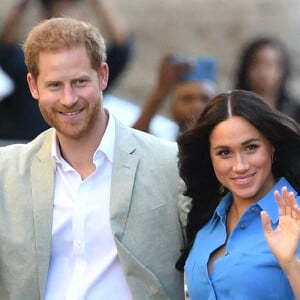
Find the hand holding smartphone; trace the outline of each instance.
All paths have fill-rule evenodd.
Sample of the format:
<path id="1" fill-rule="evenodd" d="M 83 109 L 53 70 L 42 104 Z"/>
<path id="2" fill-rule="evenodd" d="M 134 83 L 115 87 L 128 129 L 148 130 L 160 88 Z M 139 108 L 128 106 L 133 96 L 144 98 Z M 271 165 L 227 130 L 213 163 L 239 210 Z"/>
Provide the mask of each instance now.
<path id="1" fill-rule="evenodd" d="M 217 72 L 216 61 L 214 58 L 206 57 L 188 57 L 178 56 L 174 56 L 171 58 L 171 62 L 175 64 L 178 63 L 187 62 L 193 65 L 194 67 L 192 70 L 185 73 L 181 76 L 181 80 L 186 81 L 203 81 L 207 80 L 216 82 L 216 74 Z"/>

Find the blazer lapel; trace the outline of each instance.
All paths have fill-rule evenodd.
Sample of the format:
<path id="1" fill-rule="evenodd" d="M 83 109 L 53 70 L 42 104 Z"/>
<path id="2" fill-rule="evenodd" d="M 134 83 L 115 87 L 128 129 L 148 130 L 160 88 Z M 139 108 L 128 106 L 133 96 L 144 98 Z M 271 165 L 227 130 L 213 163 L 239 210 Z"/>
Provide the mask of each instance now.
<path id="1" fill-rule="evenodd" d="M 48 271 L 49 261 L 51 254 L 51 242 L 52 230 L 53 208 L 54 186 L 54 167 L 50 156 L 51 150 L 51 134 L 48 134 L 42 147 L 37 156 L 37 158 L 31 166 L 31 172 L 32 192 L 33 204 L 34 224 L 36 240 L 36 255 L 40 292 L 41 298 L 43 300 Z"/>
<path id="2" fill-rule="evenodd" d="M 110 206 L 111 220 L 112 233 L 120 240 L 124 232 L 130 206 L 132 192 L 136 170 L 139 158 L 136 152 L 136 146 L 130 130 L 120 124 L 116 119 L 116 135 L 115 152 L 113 160 L 112 180 L 111 187 L 111 202 Z"/>
<path id="3" fill-rule="evenodd" d="M 130 208 L 137 168 L 139 161 L 139 157 L 137 149 L 136 140 L 132 133 L 132 130 L 122 125 L 116 119 L 116 133 L 115 154 L 113 160 L 113 165 L 111 191 L 111 205 L 110 209 L 111 217 L 111 227 L 116 243 L 121 264 L 134 297 L 139 299 L 142 292 L 145 299 L 166 299 L 168 298 L 159 281 L 155 275 L 139 260 L 133 254 L 122 241 Z"/>

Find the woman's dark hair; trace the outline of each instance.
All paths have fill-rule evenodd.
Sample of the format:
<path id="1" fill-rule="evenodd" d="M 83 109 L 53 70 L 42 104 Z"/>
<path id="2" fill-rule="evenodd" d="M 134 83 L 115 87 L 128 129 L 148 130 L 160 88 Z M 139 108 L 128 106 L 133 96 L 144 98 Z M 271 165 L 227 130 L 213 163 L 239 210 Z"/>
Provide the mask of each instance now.
<path id="1" fill-rule="evenodd" d="M 196 233 L 208 222 L 221 199 L 227 191 L 221 191 L 219 183 L 214 172 L 210 156 L 210 144 L 209 140 L 211 132 L 217 124 L 233 116 L 239 116 L 249 121 L 275 148 L 272 171 L 275 178 L 284 177 L 289 181 L 298 192 L 300 192 L 300 127 L 294 120 L 276 110 L 271 108 L 260 96 L 253 92 L 241 90 L 234 90 L 234 91 L 223 93 L 210 100 L 194 127 L 178 136 L 179 155 L 179 172 L 186 185 L 186 190 L 184 194 L 192 199 L 192 207 L 188 215 L 186 230 L 187 243 L 182 255 L 176 265 L 178 269 L 182 270 L 187 256 L 194 240 Z"/>
<path id="2" fill-rule="evenodd" d="M 278 109 L 280 109 L 284 102 L 288 97 L 286 87 L 287 81 L 290 74 L 290 69 L 289 56 L 287 50 L 283 44 L 278 40 L 274 38 L 268 37 L 262 37 L 257 39 L 250 41 L 248 45 L 243 50 L 241 55 L 237 73 L 235 88 L 238 89 L 248 90 L 252 90 L 249 80 L 248 76 L 250 67 L 254 61 L 256 55 L 259 50 L 265 47 L 270 47 L 276 49 L 280 52 L 281 57 L 281 61 L 282 71 L 283 72 L 278 94 L 278 100 L 276 104 Z"/>

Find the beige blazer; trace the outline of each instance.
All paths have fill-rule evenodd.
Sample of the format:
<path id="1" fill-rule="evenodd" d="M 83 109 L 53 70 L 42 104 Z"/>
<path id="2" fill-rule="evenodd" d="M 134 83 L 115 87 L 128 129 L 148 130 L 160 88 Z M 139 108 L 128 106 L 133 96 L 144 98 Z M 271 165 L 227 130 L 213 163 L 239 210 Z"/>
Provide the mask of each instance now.
<path id="1" fill-rule="evenodd" d="M 116 141 L 112 176 L 111 199 L 111 226 L 121 263 L 134 299 L 183 299 L 183 277 L 174 267 L 182 246 L 181 225 L 179 221 L 177 204 L 179 184 L 176 155 L 177 151 L 176 145 L 124 126 L 116 120 Z M 13 145 L 0 148 L 0 299 L 21 300 L 43 299 L 47 277 L 51 245 L 52 215 L 55 170 L 51 158 L 51 139 L 53 128 L 40 135 L 30 143 L 25 145 Z"/>

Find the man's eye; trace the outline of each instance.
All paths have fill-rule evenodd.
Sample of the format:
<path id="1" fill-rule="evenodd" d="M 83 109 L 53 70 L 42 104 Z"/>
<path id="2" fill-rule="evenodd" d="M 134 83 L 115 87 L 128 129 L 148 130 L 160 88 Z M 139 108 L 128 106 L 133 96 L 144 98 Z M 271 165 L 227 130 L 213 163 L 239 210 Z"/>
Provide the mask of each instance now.
<path id="1" fill-rule="evenodd" d="M 52 88 L 56 88 L 60 86 L 60 83 L 58 82 L 53 82 L 49 84 L 49 87 Z"/>
<path id="2" fill-rule="evenodd" d="M 83 85 L 88 81 L 85 79 L 80 79 L 76 81 L 76 85 L 82 86 Z"/>

